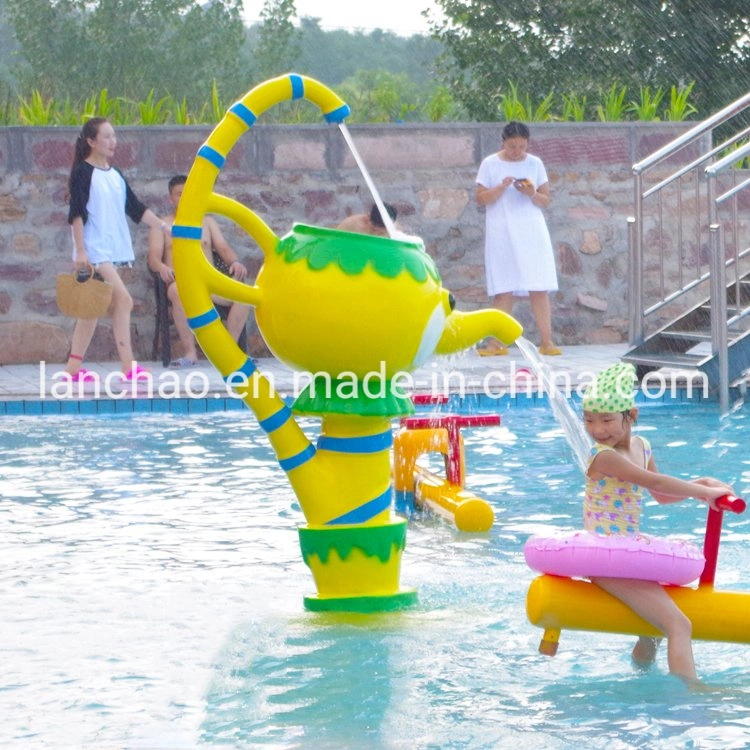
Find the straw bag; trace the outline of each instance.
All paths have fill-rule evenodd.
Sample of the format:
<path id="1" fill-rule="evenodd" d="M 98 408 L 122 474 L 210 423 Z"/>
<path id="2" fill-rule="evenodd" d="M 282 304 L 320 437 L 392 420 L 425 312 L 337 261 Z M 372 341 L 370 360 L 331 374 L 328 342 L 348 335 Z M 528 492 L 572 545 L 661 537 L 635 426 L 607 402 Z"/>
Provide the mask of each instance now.
<path id="1" fill-rule="evenodd" d="M 96 278 L 94 274 L 94 269 L 90 267 L 88 271 L 57 275 L 56 284 L 56 298 L 58 307 L 64 315 L 75 318 L 90 319 L 95 319 L 105 315 L 111 303 L 113 288 L 112 284 Z"/>

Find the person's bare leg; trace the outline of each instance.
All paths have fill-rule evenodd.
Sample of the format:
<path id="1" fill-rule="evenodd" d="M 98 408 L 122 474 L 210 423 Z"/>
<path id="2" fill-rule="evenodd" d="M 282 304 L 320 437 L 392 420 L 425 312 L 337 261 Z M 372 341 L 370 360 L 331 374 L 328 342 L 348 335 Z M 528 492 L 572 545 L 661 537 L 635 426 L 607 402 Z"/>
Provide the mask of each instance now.
<path id="1" fill-rule="evenodd" d="M 545 348 L 552 349 L 556 348 L 552 338 L 551 315 L 551 309 L 548 292 L 544 291 L 530 291 L 529 296 L 531 308 L 536 322 L 540 337 L 540 348 Z"/>
<path id="2" fill-rule="evenodd" d="M 121 366 L 121 371 L 126 374 L 132 371 L 134 364 L 131 336 L 130 323 L 133 301 L 119 274 L 112 264 L 108 263 L 99 264 L 97 269 L 99 273 L 105 280 L 113 285 L 112 304 L 112 326 L 115 343 Z"/>
<path id="3" fill-rule="evenodd" d="M 621 601 L 641 617 L 667 636 L 667 659 L 670 672 L 690 683 L 698 682 L 692 647 L 692 624 L 660 585 L 652 582 L 628 579 L 604 578 L 594 578 L 594 583 Z"/>
<path id="4" fill-rule="evenodd" d="M 82 361 L 85 356 L 95 331 L 98 321 L 97 319 L 77 319 L 75 325 L 71 340 L 70 354 L 64 369 L 63 370 L 73 376 L 81 369 Z"/>
<path id="5" fill-rule="evenodd" d="M 249 306 L 236 302 L 232 302 L 227 316 L 226 323 L 227 329 L 232 337 L 237 342 L 246 325 L 250 310 Z"/>
<path id="6" fill-rule="evenodd" d="M 241 334 L 246 324 L 250 311 L 250 306 L 239 303 L 216 295 L 212 295 L 212 299 L 214 303 L 229 308 L 226 319 L 226 326 L 228 331 L 236 342 Z"/>
<path id="7" fill-rule="evenodd" d="M 513 303 L 513 297 L 512 292 L 494 295 L 492 299 L 492 306 L 510 315 L 512 311 Z M 498 353 L 507 354 L 507 349 L 504 344 L 495 338 L 489 338 L 482 351 L 489 353 Z"/>
<path id="8" fill-rule="evenodd" d="M 197 352 L 195 338 L 188 324 L 186 315 L 179 296 L 176 284 L 173 282 L 167 288 L 167 295 L 172 305 L 172 316 L 183 351 L 183 356 L 187 359 L 193 362 L 197 362 L 198 357 Z"/>
<path id="9" fill-rule="evenodd" d="M 645 636 L 640 636 L 636 642 L 632 650 L 631 657 L 634 664 L 641 669 L 645 669 L 649 667 L 654 663 L 659 645 L 661 641 L 660 638 Z"/>
<path id="10" fill-rule="evenodd" d="M 509 314 L 512 314 L 513 298 L 513 292 L 508 292 L 495 295 L 492 300 L 493 307 Z"/>

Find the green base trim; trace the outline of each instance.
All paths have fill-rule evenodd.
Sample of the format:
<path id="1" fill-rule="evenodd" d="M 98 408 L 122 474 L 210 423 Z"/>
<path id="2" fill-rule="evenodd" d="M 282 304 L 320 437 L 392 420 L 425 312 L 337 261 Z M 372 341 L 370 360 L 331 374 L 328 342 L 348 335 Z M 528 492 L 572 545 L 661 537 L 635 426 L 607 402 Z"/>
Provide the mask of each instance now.
<path id="1" fill-rule="evenodd" d="M 383 396 L 373 396 L 366 393 L 363 384 L 352 380 L 330 378 L 330 385 L 325 377 L 315 379 L 309 383 L 296 399 L 292 408 L 295 413 L 302 415 L 311 415 L 344 414 L 371 417 L 400 417 L 409 416 L 414 413 L 414 406 L 410 397 L 389 380 L 383 386 L 370 384 L 369 389 L 384 392 Z"/>
<path id="2" fill-rule="evenodd" d="M 394 548 L 399 552 L 405 549 L 407 524 L 405 519 L 378 526 L 312 527 L 300 527 L 298 530 L 303 559 L 306 565 L 310 565 L 309 560 L 312 555 L 316 555 L 323 564 L 327 563 L 331 549 L 335 549 L 343 562 L 348 558 L 353 548 L 358 548 L 368 557 L 377 556 L 384 565 L 390 560 Z"/>
<path id="3" fill-rule="evenodd" d="M 413 606 L 417 603 L 418 599 L 416 590 L 408 589 L 395 594 L 383 595 L 335 597 L 321 597 L 314 595 L 304 597 L 304 606 L 308 611 L 321 612 L 343 612 L 372 613 L 404 610 Z"/>

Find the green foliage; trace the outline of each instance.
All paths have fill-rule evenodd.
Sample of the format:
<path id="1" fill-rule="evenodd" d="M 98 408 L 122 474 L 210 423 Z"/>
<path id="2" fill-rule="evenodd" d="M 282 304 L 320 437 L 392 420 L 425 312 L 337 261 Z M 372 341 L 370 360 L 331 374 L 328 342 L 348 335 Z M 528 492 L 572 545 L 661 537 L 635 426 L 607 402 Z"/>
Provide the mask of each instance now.
<path id="1" fill-rule="evenodd" d="M 148 125 L 165 123 L 169 115 L 169 108 L 171 104 L 171 97 L 163 97 L 155 102 L 155 91 L 151 88 L 145 101 L 137 103 L 137 108 L 139 112 L 141 124 Z"/>
<path id="2" fill-rule="evenodd" d="M 563 94 L 562 97 L 563 102 L 561 120 L 566 121 L 570 121 L 581 122 L 586 120 L 587 108 L 588 102 L 587 95 L 580 96 L 575 93 L 570 94 Z"/>
<path id="3" fill-rule="evenodd" d="M 222 118 L 229 103 L 265 78 L 296 70 L 328 84 L 352 106 L 352 122 L 435 122 L 460 119 L 540 121 L 559 120 L 685 119 L 697 113 L 698 83 L 670 87 L 662 81 L 662 58 L 654 55 L 653 41 L 642 35 L 647 0 L 610 6 L 611 0 L 601 0 L 607 12 L 585 0 L 562 0 L 544 5 L 513 0 L 500 4 L 483 0 L 437 0 L 449 19 L 439 29 L 441 40 L 416 35 L 408 39 L 380 30 L 369 32 L 323 31 L 316 18 L 303 18 L 296 29 L 294 0 L 264 0 L 260 23 L 246 30 L 240 20 L 241 0 L 23 0 L 0 0 L 0 23 L 5 17 L 14 28 L 18 54 L 12 85 L 2 78 L 7 48 L 0 49 L 0 123 L 73 124 L 95 115 L 106 116 L 117 125 L 137 123 L 215 124 Z M 320 112 L 306 101 L 293 101 L 269 109 L 263 122 L 320 123 Z M 667 2 L 649 12 L 663 22 L 664 13 L 681 15 Z M 649 63 L 645 71 L 634 71 L 623 51 Z M 727 0 L 727 18 L 738 9 L 735 0 Z M 7 28 L 0 26 L 0 41 L 9 37 Z M 711 13 L 717 12 L 712 0 L 706 0 Z"/>
<path id="4" fill-rule="evenodd" d="M 59 106 L 56 111 L 56 124 L 66 126 L 74 126 L 80 124 L 83 120 L 88 119 L 85 115 L 82 115 L 78 109 L 71 101 L 69 97 L 67 97 Z"/>
<path id="5" fill-rule="evenodd" d="M 425 105 L 418 88 L 405 74 L 395 74 L 382 70 L 360 71 L 337 86 L 337 93 L 350 105 L 352 112 L 350 123 L 372 123 L 414 121 L 422 118 L 419 114 Z"/>
<path id="6" fill-rule="evenodd" d="M 670 89 L 670 95 L 669 108 L 664 110 L 664 119 L 672 121 L 681 121 L 685 119 L 698 111 L 688 100 L 694 87 L 694 80 L 691 83 L 686 86 L 677 87 L 673 85 Z"/>
<path id="7" fill-rule="evenodd" d="M 551 112 L 555 95 L 551 92 L 535 105 L 532 101 L 531 95 L 519 96 L 517 85 L 510 81 L 508 84 L 510 92 L 501 94 L 499 106 L 505 121 L 542 121 L 552 119 Z"/>
<path id="8" fill-rule="evenodd" d="M 275 77 L 293 69 L 300 53 L 300 33 L 295 27 L 292 21 L 296 16 L 295 0 L 264 0 L 261 16 L 262 22 L 259 31 L 258 42 L 254 50 L 254 71 L 259 81 Z"/>
<path id="9" fill-rule="evenodd" d="M 750 17 L 747 0 L 598 0 L 557 0 L 543 3 L 526 0 L 435 0 L 444 18 L 432 21 L 432 29 L 447 51 L 438 59 L 441 80 L 475 120 L 499 120 L 504 114 L 495 82 L 510 77 L 533 101 L 541 101 L 549 91 L 574 92 L 580 97 L 590 97 L 610 88 L 613 80 L 633 90 L 643 87 L 668 90 L 672 82 L 695 81 L 692 97 L 701 111 L 714 111 L 745 94 L 749 88 L 750 44 L 747 33 Z M 609 120 L 615 113 L 602 102 L 601 112 Z M 685 118 L 693 113 L 675 107 L 674 113 Z M 644 113 L 653 102 L 637 101 Z"/>
<path id="10" fill-rule="evenodd" d="M 614 82 L 606 92 L 600 92 L 601 101 L 595 108 L 598 120 L 603 122 L 614 121 L 619 121 L 625 119 L 625 113 L 627 110 L 625 103 L 625 99 L 627 92 L 627 87 Z"/>
<path id="11" fill-rule="evenodd" d="M 444 48 L 439 41 L 426 36 L 416 35 L 404 38 L 390 32 L 376 29 L 368 33 L 321 29 L 317 18 L 303 17 L 300 22 L 300 56 L 296 62 L 298 70 L 333 87 L 354 75 L 359 70 L 386 70 L 392 74 L 406 74 L 418 87 L 432 90 L 436 86 L 435 61 Z M 251 28 L 248 35 L 251 41 L 256 32 Z"/>
<path id="12" fill-rule="evenodd" d="M 110 96 L 107 89 L 80 100 L 54 99 L 35 88 L 27 98 L 19 97 L 17 106 L 0 107 L 0 120 L 3 124 L 48 125 L 76 125 L 95 115 L 107 117 L 115 124 L 216 124 L 221 120 L 231 102 L 221 99 L 217 82 L 213 80 L 207 100 L 193 107 L 184 97 L 179 101 L 168 94 L 158 99 L 154 89 L 141 101 Z M 376 70 L 359 72 L 336 87 L 336 91 L 352 108 L 351 123 L 418 122 L 461 119 L 463 113 L 447 88 L 438 86 L 426 93 L 406 75 Z M 552 92 L 537 100 L 528 94 L 520 94 L 516 84 L 509 81 L 508 92 L 501 95 L 503 120 L 540 121 L 584 121 L 589 100 L 576 94 L 564 94 L 557 98 Z M 626 104 L 628 88 L 616 83 L 600 94 L 600 101 L 594 108 L 599 121 L 652 120 L 665 95 L 664 89 L 639 90 L 640 100 Z M 279 103 L 263 115 L 264 123 L 309 124 L 322 122 L 319 109 L 304 99 Z M 670 91 L 670 107 L 663 112 L 665 119 L 677 121 L 697 111 L 689 101 L 691 87 L 673 87 Z"/>
<path id="13" fill-rule="evenodd" d="M 222 104 L 219 94 L 217 82 L 215 80 L 212 82 L 211 93 L 211 118 L 210 122 L 218 123 L 224 115 L 227 107 Z"/>
<path id="14" fill-rule="evenodd" d="M 215 78 L 230 88 L 239 78 L 239 55 L 245 35 L 240 13 L 242 0 L 217 0 L 201 5 L 197 0 L 67 0 L 5 0 L 7 17 L 14 28 L 22 59 L 14 68 L 21 90 L 37 89 L 52 97 L 77 99 L 82 92 L 106 89 L 125 99 L 145 101 L 149 91 L 168 92 L 174 97 L 191 99 Z"/>
<path id="15" fill-rule="evenodd" d="M 54 119 L 56 106 L 52 100 L 46 99 L 39 90 L 33 90 L 28 99 L 21 98 L 19 103 L 18 112 L 18 116 L 21 124 L 35 126 L 45 126 L 54 124 Z"/>
<path id="16" fill-rule="evenodd" d="M 446 119 L 457 119 L 457 114 L 456 103 L 447 87 L 442 86 L 438 86 L 433 92 L 425 104 L 425 113 L 429 121 L 434 123 Z"/>
<path id="17" fill-rule="evenodd" d="M 172 111 L 171 113 L 174 123 L 180 125 L 187 125 L 192 124 L 191 114 L 188 110 L 187 102 L 185 96 L 180 102 L 172 101 Z"/>
<path id="18" fill-rule="evenodd" d="M 665 92 L 662 88 L 656 89 L 652 94 L 650 86 L 641 86 L 639 89 L 639 100 L 630 102 L 627 106 L 627 110 L 635 114 L 637 119 L 643 121 L 659 121 L 659 108 Z"/>
<path id="19" fill-rule="evenodd" d="M 108 89 L 105 88 L 100 90 L 98 94 L 92 96 L 85 100 L 82 120 L 96 116 L 105 117 L 111 120 L 115 124 L 124 124 L 123 120 L 122 109 L 123 102 L 119 99 L 110 97 Z"/>

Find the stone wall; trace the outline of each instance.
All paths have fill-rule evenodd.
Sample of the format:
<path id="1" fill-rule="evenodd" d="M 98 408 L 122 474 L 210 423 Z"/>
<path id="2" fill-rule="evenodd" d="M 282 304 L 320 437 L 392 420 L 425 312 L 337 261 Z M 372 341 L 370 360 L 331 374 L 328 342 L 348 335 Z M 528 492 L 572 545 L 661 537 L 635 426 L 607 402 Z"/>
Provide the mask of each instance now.
<path id="1" fill-rule="evenodd" d="M 560 290 L 552 296 L 554 335 L 561 344 L 624 342 L 627 338 L 627 217 L 633 213 L 632 164 L 685 130 L 687 125 L 663 123 L 533 123 L 530 151 L 542 157 L 548 170 L 553 201 L 546 213 L 556 251 Z M 0 128 L 0 364 L 64 361 L 74 321 L 61 317 L 55 303 L 55 274 L 71 269 L 71 238 L 67 223 L 66 186 L 77 128 Z M 459 310 L 487 307 L 483 261 L 484 216 L 474 201 L 474 178 L 481 158 L 499 148 L 502 124 L 437 124 L 350 126 L 351 134 L 383 199 L 397 206 L 402 229 L 423 238 L 428 251 L 436 260 L 446 286 L 454 292 Z M 215 189 L 242 202 L 261 216 L 280 237 L 297 221 L 333 227 L 343 216 L 368 210 L 372 198 L 337 126 L 255 126 L 233 147 Z M 118 145 L 115 163 L 123 169 L 138 196 L 157 213 L 167 213 L 166 185 L 171 174 L 188 171 L 195 153 L 211 130 L 203 127 L 131 127 L 117 127 Z M 155 305 L 152 280 L 145 266 L 146 226 L 133 227 L 137 264 L 127 277 L 135 303 L 132 321 L 135 352 L 139 360 L 151 360 Z M 262 261 L 261 252 L 242 230 L 224 221 L 227 237 L 255 275 Z M 87 357 L 95 361 L 117 361 L 108 318 L 102 319 Z M 513 311 L 534 341 L 535 329 L 527 304 L 519 302 Z M 250 335 L 250 353 L 260 357 L 266 351 L 255 329 Z"/>

